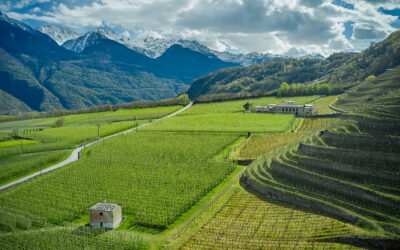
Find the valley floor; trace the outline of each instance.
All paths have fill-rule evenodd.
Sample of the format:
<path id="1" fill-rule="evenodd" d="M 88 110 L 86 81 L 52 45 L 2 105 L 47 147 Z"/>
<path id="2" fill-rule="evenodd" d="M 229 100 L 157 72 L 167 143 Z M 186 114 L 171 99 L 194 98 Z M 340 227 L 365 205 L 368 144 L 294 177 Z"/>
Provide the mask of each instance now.
<path id="1" fill-rule="evenodd" d="M 312 210 L 301 208 L 263 196 L 246 185 L 242 188 L 240 179 L 245 168 L 236 163 L 247 163 L 259 158 L 277 156 L 318 131 L 336 126 L 341 121 L 337 118 L 298 119 L 287 114 L 277 122 L 270 116 L 252 116 L 240 111 L 245 100 L 224 103 L 196 105 L 174 118 L 158 122 L 131 135 L 122 136 L 85 150 L 80 161 L 28 182 L 0 194 L 0 247 L 6 249 L 28 248 L 97 249 L 134 249 L 141 248 L 158 249 L 162 248 L 173 249 L 270 249 L 283 248 L 354 249 L 365 246 L 356 242 L 358 238 L 381 239 L 385 234 L 361 226 L 344 222 Z M 89 219 L 87 212 L 88 206 L 105 197 L 122 205 L 127 220 L 117 229 L 109 231 L 87 227 Z M 318 101 L 321 111 L 329 113 L 328 107 L 337 97 L 328 97 Z M 248 101 L 265 104 L 279 102 L 278 98 L 262 98 Z M 0 153 L 17 156 L 18 146 L 12 146 L 7 150 Z M 297 101 L 306 103 L 316 101 L 316 97 L 298 97 Z M 250 123 L 256 133 L 246 139 Z M 263 178 L 271 178 L 267 171 L 262 173 Z M 47 135 L 54 139 L 57 133 Z M 241 124 L 235 128 L 235 120 Z M 50 128 L 43 131 L 51 132 Z"/>

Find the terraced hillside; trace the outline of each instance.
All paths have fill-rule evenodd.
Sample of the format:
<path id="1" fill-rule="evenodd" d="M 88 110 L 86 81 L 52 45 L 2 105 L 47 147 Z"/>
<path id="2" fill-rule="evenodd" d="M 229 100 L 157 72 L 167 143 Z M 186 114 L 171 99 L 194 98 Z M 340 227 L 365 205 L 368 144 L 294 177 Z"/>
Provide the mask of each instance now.
<path id="1" fill-rule="evenodd" d="M 345 95 L 340 96 L 339 100 L 335 103 L 335 107 L 345 110 L 349 112 L 381 118 L 400 119 L 400 92 L 399 88 L 400 78 L 400 66 L 394 67 L 396 68 L 386 70 L 386 72 L 376 77 L 372 76 L 347 92 Z"/>
<path id="2" fill-rule="evenodd" d="M 245 172 L 241 180 L 243 185 L 263 194 L 271 199 L 286 202 L 354 224 L 371 232 L 374 236 L 378 235 L 391 238 L 400 238 L 400 141 L 399 135 L 400 122 L 391 120 L 378 120 L 353 116 L 345 116 L 341 126 L 320 132 L 309 137 L 296 145 L 282 150 L 273 156 L 266 157 L 254 162 Z"/>
<path id="3" fill-rule="evenodd" d="M 213 217 L 210 221 L 206 224 L 188 241 L 183 245 L 182 249 L 295 249 L 357 249 L 357 247 L 350 245 L 337 243 L 333 240 L 338 237 L 348 237 L 354 235 L 356 228 L 351 225 L 326 217 L 277 204 L 273 204 L 245 191 L 236 190 L 226 203 Z"/>

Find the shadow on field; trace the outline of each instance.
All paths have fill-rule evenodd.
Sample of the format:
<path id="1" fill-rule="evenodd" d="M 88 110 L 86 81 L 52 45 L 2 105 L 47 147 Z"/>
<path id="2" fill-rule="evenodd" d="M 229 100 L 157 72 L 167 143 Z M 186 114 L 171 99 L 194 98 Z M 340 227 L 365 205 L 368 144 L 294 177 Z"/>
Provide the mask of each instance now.
<path id="1" fill-rule="evenodd" d="M 339 238 L 334 238 L 319 240 L 317 241 L 324 242 L 338 243 L 350 245 L 363 248 L 372 249 L 400 249 L 400 239 L 394 239 L 376 238 L 372 238 L 352 237 L 337 237 Z"/>
<path id="2" fill-rule="evenodd" d="M 73 230 L 72 233 L 73 234 L 80 236 L 89 237 L 95 237 L 103 234 L 108 231 L 107 230 L 107 229 L 102 228 L 98 228 L 92 227 L 86 225 L 84 226 L 80 226 Z"/>
<path id="3" fill-rule="evenodd" d="M 358 237 L 354 235 L 349 234 L 349 236 L 323 239 L 316 239 L 316 241 L 325 242 L 339 243 L 369 249 L 400 249 L 400 239 L 393 239 L 374 237 Z M 266 202 L 304 212 L 317 214 L 319 215 L 329 217 L 341 221 L 341 220 L 330 215 L 314 209 L 310 209 L 299 207 L 289 203 L 271 199 L 265 196 L 257 191 L 253 189 L 249 186 L 242 183 L 242 177 L 240 181 L 241 186 L 248 192 L 252 194 L 261 200 Z M 343 223 L 348 223 L 347 221 Z"/>

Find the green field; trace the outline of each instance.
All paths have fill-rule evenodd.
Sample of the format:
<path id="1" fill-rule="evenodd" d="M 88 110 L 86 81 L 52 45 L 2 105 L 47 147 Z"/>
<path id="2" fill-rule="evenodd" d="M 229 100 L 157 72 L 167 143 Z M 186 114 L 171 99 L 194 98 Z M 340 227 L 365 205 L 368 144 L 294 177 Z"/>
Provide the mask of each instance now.
<path id="1" fill-rule="evenodd" d="M 14 234 L 0 235 L 0 246 L 4 249 L 136 249 L 144 247 L 142 239 L 139 237 L 130 235 L 125 233 L 108 231 L 104 229 L 95 229 L 83 226 L 81 227 L 72 227 L 52 228 L 47 230 L 22 232 Z"/>
<path id="2" fill-rule="evenodd" d="M 0 132 L 0 183 L 6 183 L 18 177 L 21 177 L 35 171 L 43 169 L 51 163 L 55 163 L 67 157 L 70 151 L 65 149 L 71 149 L 94 140 L 100 137 L 105 137 L 143 124 L 148 122 L 148 120 L 140 120 L 144 118 L 159 118 L 175 111 L 182 106 L 168 106 L 166 107 L 160 107 L 133 109 L 124 109 L 112 111 L 64 116 L 64 126 L 60 127 L 30 127 L 28 126 L 54 125 L 55 121 L 61 118 L 49 118 L 24 121 L 7 122 L 0 125 L 4 127 L 11 125 L 16 127 L 9 127 L 9 130 Z M 15 135 L 15 128 L 21 128 L 16 130 Z"/>
<path id="3" fill-rule="evenodd" d="M 53 164 L 67 157 L 71 150 L 57 150 L 55 151 L 49 151 L 34 153 L 30 153 L 18 155 L 11 156 L 1 160 L 0 184 L 8 182 L 16 178 L 30 173 L 36 171 L 41 170 L 49 166 L 49 164 Z"/>
<path id="4" fill-rule="evenodd" d="M 336 111 L 334 111 L 328 106 L 334 103 L 338 98 L 337 94 L 333 96 L 327 96 L 317 101 L 314 106 L 314 110 L 317 110 L 318 114 L 324 114 L 333 113 Z"/>
<path id="5" fill-rule="evenodd" d="M 35 140 L 19 139 L 21 140 L 12 140 L 4 141 L 0 142 L 0 148 L 5 147 L 9 147 L 21 145 L 26 145 L 34 143 L 35 143 L 39 142 Z"/>
<path id="6" fill-rule="evenodd" d="M 48 167 L 49 163 L 55 163 L 67 157 L 71 149 L 98 138 L 97 133 L 98 127 L 94 125 L 85 125 L 81 126 L 75 126 L 45 129 L 31 132 L 27 131 L 21 132 L 20 135 L 30 140 L 22 140 L 24 142 L 36 142 L 34 143 L 26 143 L 20 144 L 21 140 L 9 140 L 0 143 L 7 145 L 0 148 L 0 183 L 5 183 L 17 177 L 20 177 L 28 174 L 35 170 L 40 170 Z M 100 137 L 108 136 L 117 132 L 134 127 L 134 123 L 123 122 L 119 123 L 107 124 L 100 127 Z M 144 122 L 140 120 L 140 124 Z"/>
<path id="7" fill-rule="evenodd" d="M 244 113 L 243 105 L 248 102 L 252 104 L 253 108 L 258 105 L 265 105 L 275 103 L 280 103 L 288 98 L 283 98 L 268 97 L 237 101 L 233 101 L 217 103 L 201 104 L 197 104 L 173 119 L 169 119 L 153 125 L 145 129 L 145 131 L 169 131 L 214 132 L 224 132 L 245 133 L 250 131 L 260 133 L 275 133 L 284 132 L 294 128 L 297 122 L 294 115 L 284 114 L 271 114 L 249 113 Z M 289 98 L 297 103 L 310 103 L 320 98 L 314 95 L 310 97 L 295 97 Z"/>
<path id="8" fill-rule="evenodd" d="M 95 125 L 83 125 L 81 126 L 69 126 L 57 128 L 46 128 L 38 130 L 38 129 L 33 130 L 28 129 L 20 131 L 18 135 L 20 137 L 36 141 L 36 143 L 23 144 L 22 149 L 22 153 L 30 153 L 73 148 L 87 142 L 94 140 L 98 137 L 98 127 Z M 108 136 L 114 133 L 134 127 L 136 122 L 122 122 L 118 123 L 106 124 L 100 126 L 100 137 Z M 10 145 L 10 146 L 0 148 L 0 158 L 2 158 L 13 155 L 20 154 L 21 152 L 20 139 L 13 140 L 14 138 L 10 137 L 8 141 L 1 142 Z M 140 125 L 146 121 L 138 121 Z"/>
<path id="9" fill-rule="evenodd" d="M 63 117 L 66 125 L 81 124 L 90 124 L 105 123 L 134 120 L 146 120 L 159 118 L 163 117 L 180 109 L 182 106 L 175 105 L 177 106 L 154 107 L 150 108 L 126 109 L 121 109 L 114 111 L 96 112 L 92 113 L 80 114 L 73 114 L 59 117 L 43 118 L 28 120 L 5 122 L 0 122 L 0 128 L 24 127 L 35 126 L 53 126 L 55 122 L 59 119 Z"/>
<path id="10" fill-rule="evenodd" d="M 244 142 L 237 150 L 236 154 L 238 159 L 243 160 L 252 159 L 256 159 L 262 156 L 267 155 L 275 151 L 284 146 L 288 146 L 292 144 L 297 142 L 308 135 L 317 131 L 328 128 L 337 123 L 341 120 L 338 118 L 304 118 L 300 123 L 298 127 L 294 132 L 288 133 L 273 134 L 261 135 L 256 135 L 251 137 Z"/>
<path id="11" fill-rule="evenodd" d="M 354 230 L 353 226 L 329 218 L 271 203 L 264 201 L 256 196 L 245 191 L 239 191 L 234 194 L 214 216 L 214 217 L 189 239 L 181 249 L 298 249 L 356 249 L 349 245 L 327 242 L 322 241 L 337 237 L 350 236 Z"/>
<path id="12" fill-rule="evenodd" d="M 222 135 L 164 134 L 135 133 L 115 138 L 93 146 L 87 153 L 85 158 L 56 171 L 17 187 L 5 193 L 0 194 L 1 217 L 12 211 L 12 218 L 7 218 L 15 223 L 11 225 L 6 222 L 1 222 L 3 228 L 20 229 L 18 222 L 21 218 L 34 218 L 26 221 L 27 225 L 43 225 L 47 223 L 61 225 L 66 222 L 70 222 L 87 214 L 87 209 L 104 198 L 108 200 L 122 205 L 124 214 L 132 220 L 132 226 L 141 226 L 153 228 L 165 228 L 192 206 L 230 173 L 236 167 L 231 163 L 212 158 L 238 137 L 234 136 Z"/>
<path id="13" fill-rule="evenodd" d="M 222 132 L 245 133 L 251 131 L 251 132 L 266 133 L 277 133 L 286 131 L 295 126 L 291 124 L 296 122 L 294 115 L 276 114 L 264 114 L 248 113 L 244 114 L 240 113 L 227 113 L 225 114 L 213 114 L 178 116 L 174 119 L 163 121 L 152 126 L 144 129 L 146 131 L 174 131 L 197 132 Z"/>
<path id="14" fill-rule="evenodd" d="M 256 159 L 260 157 L 268 154 L 286 145 L 299 141 L 305 134 L 303 133 L 287 133 L 285 134 L 277 134 L 258 136 L 253 136 L 248 139 L 242 146 L 239 151 L 239 159 L 245 160 L 246 159 Z"/>

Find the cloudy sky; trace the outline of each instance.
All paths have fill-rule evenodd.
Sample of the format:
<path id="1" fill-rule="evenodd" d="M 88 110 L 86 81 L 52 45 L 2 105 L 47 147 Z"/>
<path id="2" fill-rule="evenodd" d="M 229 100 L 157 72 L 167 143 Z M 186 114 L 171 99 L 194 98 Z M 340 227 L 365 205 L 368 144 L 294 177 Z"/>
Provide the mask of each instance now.
<path id="1" fill-rule="evenodd" d="M 0 10 L 7 13 L 11 17 L 25 22 L 34 27 L 46 24 L 54 24 L 67 27 L 78 32 L 85 32 L 99 26 L 104 26 L 110 28 L 116 32 L 133 38 L 145 36 L 168 37 L 194 39 L 218 51 L 244 52 L 258 51 L 256 52 L 292 55 L 307 53 L 319 53 L 326 56 L 336 51 L 359 51 L 367 47 L 371 41 L 381 41 L 393 31 L 400 29 L 400 0 L 245 0 L 14 0 L 10 1 L 0 0 Z"/>

